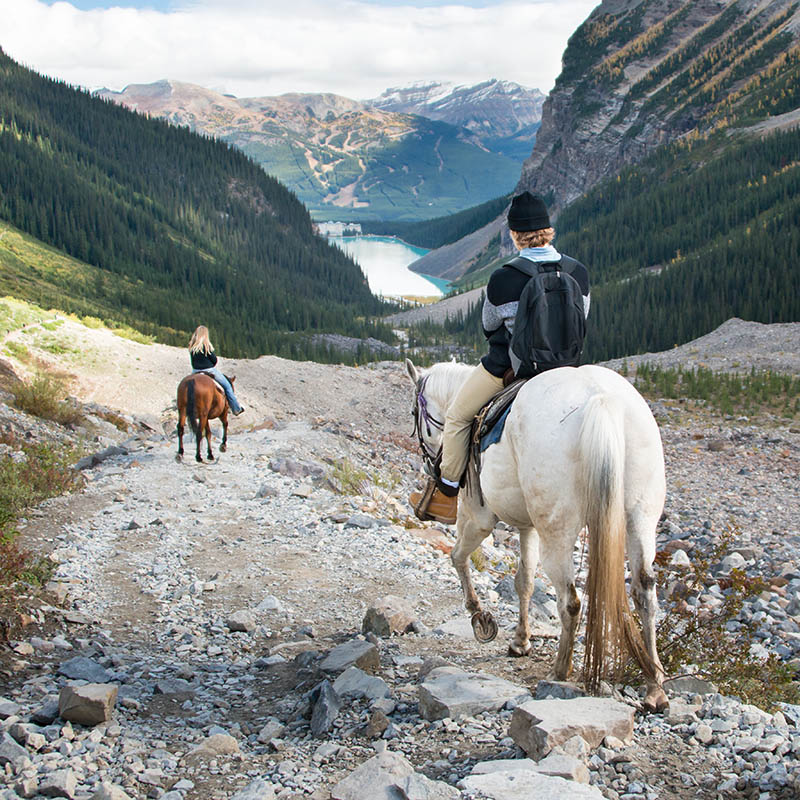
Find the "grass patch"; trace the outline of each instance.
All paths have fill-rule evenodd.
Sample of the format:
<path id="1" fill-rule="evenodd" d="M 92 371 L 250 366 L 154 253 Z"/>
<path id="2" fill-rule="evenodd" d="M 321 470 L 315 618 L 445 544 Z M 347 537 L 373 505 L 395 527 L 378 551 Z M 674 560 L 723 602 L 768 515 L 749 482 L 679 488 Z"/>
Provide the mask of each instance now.
<path id="1" fill-rule="evenodd" d="M 125 338 L 138 343 L 148 345 L 152 344 L 154 341 L 154 337 L 142 333 L 128 326 L 120 326 L 114 327 L 112 323 L 107 323 L 112 329 L 114 334 L 122 338 Z"/>
<path id="2" fill-rule="evenodd" d="M 11 390 L 15 398 L 15 404 L 19 409 L 35 416 L 53 421 L 64 426 L 73 425 L 79 422 L 83 417 L 81 410 L 72 403 L 64 399 L 67 390 L 65 381 L 46 373 L 40 373 L 30 382 L 20 382 L 14 385 Z"/>
<path id="3" fill-rule="evenodd" d="M 19 546 L 17 527 L 18 518 L 26 511 L 46 499 L 75 490 L 83 484 L 80 475 L 71 467 L 78 454 L 71 448 L 58 448 L 43 444 L 19 446 L 14 440 L 6 437 L 2 443 L 9 445 L 19 454 L 15 457 L 7 456 L 0 457 L 0 598 L 7 600 L 14 597 L 14 585 L 21 581 L 30 585 L 41 585 L 49 579 L 53 565 L 46 559 L 30 553 Z"/>
<path id="4" fill-rule="evenodd" d="M 762 413 L 771 413 L 794 419 L 800 418 L 800 377 L 769 371 L 758 371 L 754 368 L 749 372 L 718 373 L 704 367 L 690 368 L 662 368 L 646 362 L 636 366 L 634 382 L 638 390 L 648 398 L 684 399 L 728 415 L 740 415 L 755 416 Z M 627 375 L 629 370 L 624 363 L 620 373 Z"/>
<path id="5" fill-rule="evenodd" d="M 5 353 L 23 363 L 29 363 L 32 357 L 27 347 L 22 343 L 11 340 L 5 343 Z"/>
<path id="6" fill-rule="evenodd" d="M 335 462 L 331 471 L 327 477 L 334 490 L 341 494 L 360 495 L 365 493 L 369 484 L 369 477 L 366 471 L 357 468 L 349 459 L 345 458 Z"/>

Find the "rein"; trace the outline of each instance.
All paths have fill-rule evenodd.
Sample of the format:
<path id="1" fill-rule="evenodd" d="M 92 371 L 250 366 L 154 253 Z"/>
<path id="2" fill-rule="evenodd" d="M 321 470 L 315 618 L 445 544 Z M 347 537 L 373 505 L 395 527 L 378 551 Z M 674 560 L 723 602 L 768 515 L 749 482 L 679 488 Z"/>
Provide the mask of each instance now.
<path id="1" fill-rule="evenodd" d="M 418 384 L 414 406 L 412 412 L 414 419 L 414 429 L 411 435 L 416 435 L 418 439 L 426 472 L 433 477 L 438 477 L 442 455 L 442 445 L 435 452 L 424 439 L 423 427 L 429 437 L 432 436 L 432 428 L 442 431 L 444 427 L 444 422 L 436 418 L 429 413 L 424 391 L 428 376 L 426 375 Z"/>

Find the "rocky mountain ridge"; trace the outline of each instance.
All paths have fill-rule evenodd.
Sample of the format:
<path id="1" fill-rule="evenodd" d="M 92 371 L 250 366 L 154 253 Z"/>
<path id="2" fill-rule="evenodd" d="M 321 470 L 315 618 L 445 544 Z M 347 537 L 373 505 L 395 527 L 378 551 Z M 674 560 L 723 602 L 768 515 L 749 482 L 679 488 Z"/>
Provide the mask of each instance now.
<path id="1" fill-rule="evenodd" d="M 692 3 L 684 0 L 607 0 L 599 5 L 571 37 L 563 57 L 562 72 L 544 104 L 541 126 L 533 152 L 525 162 L 517 189 L 535 191 L 553 199 L 555 209 L 565 206 L 599 182 L 616 174 L 622 167 L 639 162 L 659 146 L 681 138 L 703 136 L 723 127 L 741 130 L 798 107 L 796 93 L 783 89 L 783 81 L 796 84 L 800 47 L 800 7 L 791 0 L 700 0 Z M 792 114 L 781 122 L 787 127 L 798 123 Z"/>
<path id="2" fill-rule="evenodd" d="M 366 101 L 370 106 L 386 110 L 414 114 L 446 122 L 466 129 L 493 150 L 510 154 L 531 149 L 539 126 L 545 95 L 537 89 L 528 88 L 514 82 L 493 79 L 471 86 L 467 86 L 438 82 L 419 82 L 407 87 L 397 87 L 388 89 L 376 98 Z"/>
<path id="3" fill-rule="evenodd" d="M 520 163 L 530 149 L 532 119 L 537 116 L 542 101 L 528 98 L 528 91 L 509 86 L 506 95 L 499 87 L 490 93 L 484 86 L 482 106 L 475 106 L 469 118 L 451 108 L 428 116 L 413 111 L 402 112 L 332 94 L 286 94 L 275 97 L 237 98 L 184 82 L 164 80 L 152 84 L 127 86 L 123 91 L 98 90 L 100 97 L 235 144 L 298 194 L 312 211 L 340 219 L 379 218 L 423 218 L 435 214 L 450 213 L 505 193 L 516 179 Z M 495 122 L 493 115 L 508 115 L 508 121 Z M 463 95 L 459 108 L 469 104 L 470 98 Z"/>

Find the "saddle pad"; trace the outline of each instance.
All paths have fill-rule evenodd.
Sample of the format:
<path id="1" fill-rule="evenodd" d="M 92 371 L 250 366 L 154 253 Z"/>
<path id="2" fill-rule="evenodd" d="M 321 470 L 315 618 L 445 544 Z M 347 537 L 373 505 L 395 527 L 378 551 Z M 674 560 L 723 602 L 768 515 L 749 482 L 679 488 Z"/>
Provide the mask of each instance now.
<path id="1" fill-rule="evenodd" d="M 202 372 L 194 374 L 203 374 L 212 379 L 217 389 L 219 389 L 225 396 L 225 389 L 214 376 L 212 373 L 206 372 L 200 371 Z"/>
<path id="2" fill-rule="evenodd" d="M 504 428 L 505 423 L 513 405 L 509 405 L 485 435 L 481 437 L 479 444 L 479 452 L 483 452 L 491 445 L 500 441 Z"/>

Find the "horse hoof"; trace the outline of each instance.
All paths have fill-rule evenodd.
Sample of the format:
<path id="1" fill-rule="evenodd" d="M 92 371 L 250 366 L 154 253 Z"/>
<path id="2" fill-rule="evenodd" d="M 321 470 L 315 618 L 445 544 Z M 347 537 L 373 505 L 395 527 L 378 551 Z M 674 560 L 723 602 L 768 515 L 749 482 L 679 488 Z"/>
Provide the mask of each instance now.
<path id="1" fill-rule="evenodd" d="M 196 462 L 199 463 L 204 463 L 203 460 L 204 459 L 200 456 L 196 456 Z"/>
<path id="2" fill-rule="evenodd" d="M 474 635 L 477 641 L 481 643 L 486 643 L 490 642 L 496 638 L 498 631 L 498 627 L 490 612 L 476 612 L 471 619 Z"/>
<path id="3" fill-rule="evenodd" d="M 654 689 L 649 690 L 643 702 L 643 711 L 646 713 L 666 713 L 669 709 L 669 701 L 663 689 L 659 687 Z"/>
<path id="4" fill-rule="evenodd" d="M 224 444 L 220 446 L 220 452 L 226 452 L 227 448 Z"/>
<path id="5" fill-rule="evenodd" d="M 520 658 L 529 655 L 531 648 L 529 643 L 527 648 L 521 648 L 517 645 L 512 643 L 508 648 L 508 656 L 516 658 Z"/>
<path id="6" fill-rule="evenodd" d="M 178 453 L 180 454 L 176 454 L 175 458 L 176 462 L 180 463 L 182 460 L 182 454 Z"/>

